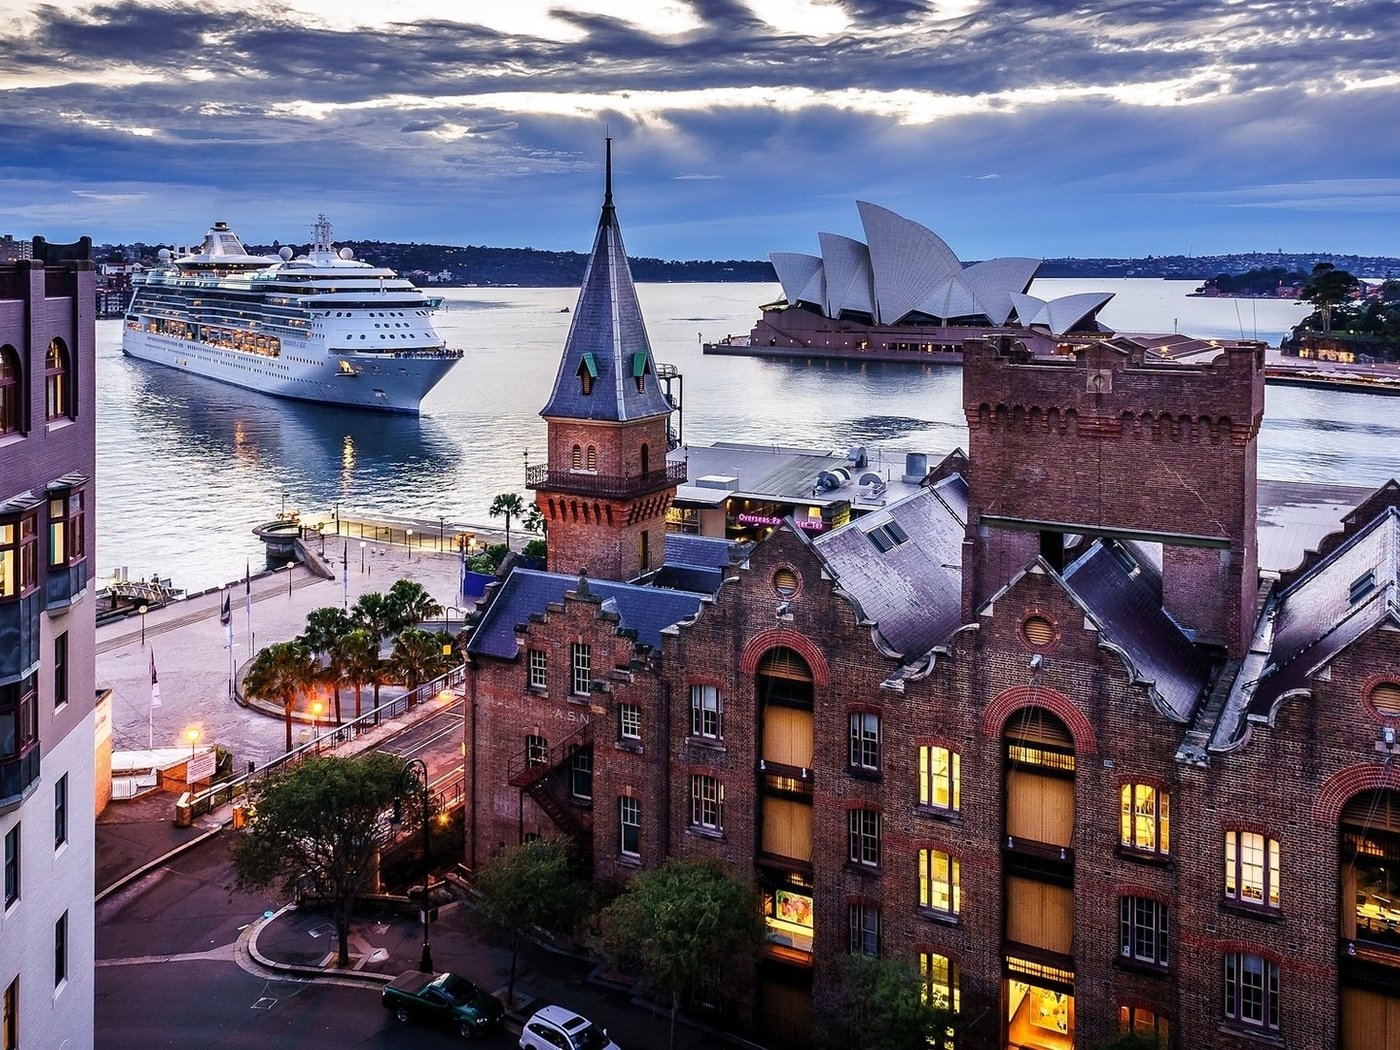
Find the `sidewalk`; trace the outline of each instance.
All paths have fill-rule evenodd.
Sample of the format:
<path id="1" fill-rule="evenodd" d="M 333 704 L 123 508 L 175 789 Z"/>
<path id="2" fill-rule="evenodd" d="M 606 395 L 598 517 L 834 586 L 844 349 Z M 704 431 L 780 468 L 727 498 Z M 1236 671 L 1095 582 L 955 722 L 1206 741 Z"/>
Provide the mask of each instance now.
<path id="1" fill-rule="evenodd" d="M 330 911 L 290 905 L 249 930 L 248 953 L 263 967 L 297 976 L 360 980 L 376 988 L 404 971 L 418 969 L 423 943 L 422 925 L 417 916 L 388 911 L 369 903 L 359 909 L 350 932 L 351 967 L 336 968 L 337 939 Z M 636 999 L 629 990 L 603 979 L 591 962 L 545 947 L 530 945 L 522 949 L 517 963 L 516 1008 L 507 1014 L 506 1028 L 515 1033 L 534 1010 L 552 1002 L 576 1011 L 606 1027 L 623 1050 L 666 1047 L 669 1036 L 669 1016 Z M 227 806 L 197 821 L 192 828 L 173 827 L 173 796 L 159 794 L 109 805 L 97 823 L 97 901 L 101 901 L 182 852 L 226 831 L 232 812 Z M 461 974 L 504 1000 L 509 971 L 509 950 L 492 941 L 469 905 L 457 901 L 441 906 L 429 930 L 433 968 Z M 685 1050 L 756 1046 L 742 1039 L 677 1019 L 676 1046 Z"/>

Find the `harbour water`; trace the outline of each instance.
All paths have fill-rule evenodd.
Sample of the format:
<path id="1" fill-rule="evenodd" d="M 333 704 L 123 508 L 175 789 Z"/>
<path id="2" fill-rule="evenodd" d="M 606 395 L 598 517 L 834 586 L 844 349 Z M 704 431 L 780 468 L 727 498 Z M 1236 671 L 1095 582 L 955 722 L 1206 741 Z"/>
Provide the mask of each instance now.
<path id="1" fill-rule="evenodd" d="M 260 565 L 263 551 L 250 530 L 285 508 L 368 517 L 390 515 L 484 525 L 492 496 L 503 491 L 524 492 L 524 464 L 543 460 L 545 425 L 538 415 L 551 387 L 577 289 L 451 289 L 436 321 L 450 346 L 464 348 L 467 357 L 427 399 L 420 418 L 389 416 L 279 400 L 121 356 L 121 321 L 98 321 L 98 573 L 124 565 L 132 576 L 161 575 L 192 591 L 242 577 L 246 564 Z M 750 330 L 761 304 L 779 297 L 777 285 L 641 285 L 639 293 L 657 361 L 675 364 L 683 375 L 682 438 L 691 445 L 723 440 L 835 448 L 861 444 L 889 453 L 920 451 L 936 454 L 964 444 L 959 368 L 703 357 L 699 343 Z M 1371 485 L 1400 474 L 1400 428 L 1393 398 L 1270 386 L 1258 468 L 1262 477 Z M 1099 289 L 1118 293 L 1101 317 L 1123 331 L 1181 331 L 1205 337 L 1257 337 L 1274 344 L 1308 309 L 1287 301 L 1189 298 L 1194 282 L 1041 280 L 1031 291 L 1045 297 Z"/>

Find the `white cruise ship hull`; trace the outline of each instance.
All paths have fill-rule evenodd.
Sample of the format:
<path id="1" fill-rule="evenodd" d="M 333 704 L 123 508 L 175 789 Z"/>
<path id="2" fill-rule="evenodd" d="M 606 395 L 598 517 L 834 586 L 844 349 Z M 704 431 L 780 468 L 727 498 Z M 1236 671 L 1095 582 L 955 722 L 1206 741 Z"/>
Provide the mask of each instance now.
<path id="1" fill-rule="evenodd" d="M 320 347 L 312 348 L 284 336 L 280 356 L 271 357 L 135 329 L 128 323 L 123 339 L 123 352 L 131 357 L 179 369 L 188 373 L 283 398 L 402 413 L 418 414 L 421 400 L 459 360 L 456 356 L 425 356 L 420 353 L 328 355 Z M 349 372 L 341 367 L 342 360 L 351 367 Z"/>

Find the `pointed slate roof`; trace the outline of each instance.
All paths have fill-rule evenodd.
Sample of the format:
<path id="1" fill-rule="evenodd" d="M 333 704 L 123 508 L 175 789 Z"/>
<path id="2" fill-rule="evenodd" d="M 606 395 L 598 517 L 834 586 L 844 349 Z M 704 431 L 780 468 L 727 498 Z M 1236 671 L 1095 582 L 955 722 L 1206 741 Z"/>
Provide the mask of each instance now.
<path id="1" fill-rule="evenodd" d="M 550 400 L 541 412 L 541 417 L 612 422 L 623 422 L 670 414 L 671 408 L 657 381 L 654 359 L 635 290 L 613 203 L 611 181 L 611 143 L 608 139 L 605 196 L 595 239 Z M 583 393 L 586 373 L 590 392 Z"/>

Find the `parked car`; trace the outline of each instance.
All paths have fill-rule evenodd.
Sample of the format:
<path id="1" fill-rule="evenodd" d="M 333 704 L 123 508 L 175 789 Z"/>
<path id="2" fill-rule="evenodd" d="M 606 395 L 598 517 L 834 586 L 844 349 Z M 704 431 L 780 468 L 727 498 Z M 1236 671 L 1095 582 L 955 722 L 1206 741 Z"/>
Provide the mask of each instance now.
<path id="1" fill-rule="evenodd" d="M 504 1014 L 503 1004 L 462 976 L 452 973 L 435 974 L 410 971 L 400 975 L 382 989 L 382 1003 L 402 1022 L 413 1021 L 447 1027 L 465 1038 L 488 1034 L 499 1028 Z"/>
<path id="2" fill-rule="evenodd" d="M 524 1024 L 519 1043 L 520 1050 L 621 1050 L 610 1039 L 606 1030 L 578 1014 L 561 1007 L 550 1005 L 539 1010 Z"/>

